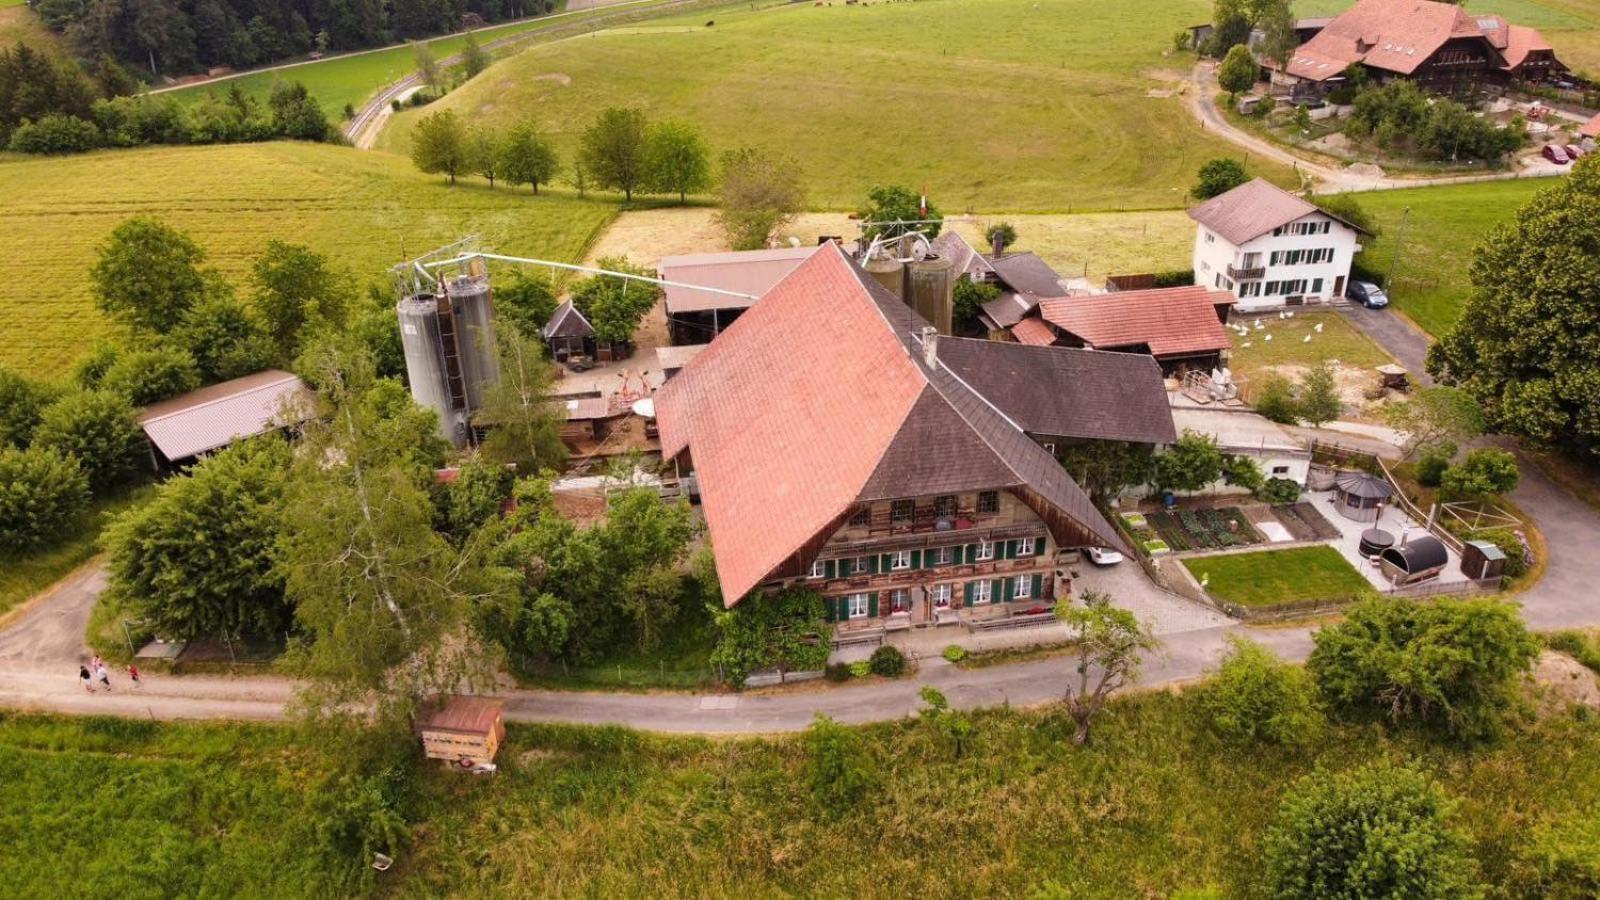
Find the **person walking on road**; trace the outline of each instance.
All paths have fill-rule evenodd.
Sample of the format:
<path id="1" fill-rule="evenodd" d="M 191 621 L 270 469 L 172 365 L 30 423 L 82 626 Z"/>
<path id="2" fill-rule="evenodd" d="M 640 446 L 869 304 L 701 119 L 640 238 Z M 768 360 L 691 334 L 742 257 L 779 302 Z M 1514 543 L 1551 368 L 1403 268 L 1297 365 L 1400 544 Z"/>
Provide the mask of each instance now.
<path id="1" fill-rule="evenodd" d="M 80 664 L 80 680 L 87 693 L 93 693 L 94 691 L 89 668 Z"/>
<path id="2" fill-rule="evenodd" d="M 104 687 L 109 692 L 112 688 L 109 678 L 109 673 L 103 663 L 97 665 L 95 673 L 96 678 Z"/>
<path id="3" fill-rule="evenodd" d="M 128 675 L 135 690 L 140 688 L 142 683 L 140 679 L 140 673 L 136 665 L 130 663 L 128 667 Z"/>

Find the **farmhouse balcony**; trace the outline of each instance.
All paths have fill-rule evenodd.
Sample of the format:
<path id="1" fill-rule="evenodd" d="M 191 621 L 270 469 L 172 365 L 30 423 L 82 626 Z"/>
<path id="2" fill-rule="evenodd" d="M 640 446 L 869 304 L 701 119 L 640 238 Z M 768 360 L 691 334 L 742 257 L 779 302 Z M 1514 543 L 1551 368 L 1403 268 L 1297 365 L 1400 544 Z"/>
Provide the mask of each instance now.
<path id="1" fill-rule="evenodd" d="M 1266 270 L 1264 266 L 1245 268 L 1237 267 L 1230 264 L 1226 268 L 1226 273 L 1228 277 L 1236 281 L 1251 280 L 1258 280 L 1264 277 Z"/>

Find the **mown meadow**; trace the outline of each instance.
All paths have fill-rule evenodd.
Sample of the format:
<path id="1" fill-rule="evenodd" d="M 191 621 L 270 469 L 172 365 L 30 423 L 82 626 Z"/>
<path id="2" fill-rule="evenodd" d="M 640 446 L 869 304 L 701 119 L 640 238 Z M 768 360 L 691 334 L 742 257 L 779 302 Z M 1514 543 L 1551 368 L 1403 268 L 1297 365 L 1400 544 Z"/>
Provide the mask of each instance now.
<path id="1" fill-rule="evenodd" d="M 1166 897 L 1179 890 L 1211 888 L 1228 897 L 1264 897 L 1259 850 L 1285 789 L 1317 767 L 1343 769 L 1380 759 L 1416 763 L 1460 803 L 1454 817 L 1495 896 L 1527 896 L 1527 853 L 1533 833 L 1591 822 L 1600 790 L 1600 722 L 1563 711 L 1525 717 L 1496 742 L 1467 746 L 1374 725 L 1338 724 L 1306 748 L 1240 747 L 1213 736 L 1197 692 L 1148 694 L 1112 704 L 1087 749 L 1070 746 L 1071 721 L 1053 710 L 980 712 L 967 753 L 959 760 L 936 730 L 912 720 L 861 728 L 872 779 L 861 800 L 842 814 L 826 812 L 813 799 L 805 746 L 796 738 L 714 740 L 646 735 L 615 728 L 514 726 L 493 779 L 425 769 L 395 795 L 412 816 L 411 839 L 371 887 L 397 896 L 957 896 Z M 365 888 L 351 876 L 366 861 L 336 852 L 339 815 L 309 795 L 330 765 L 291 730 L 255 726 L 133 723 L 10 716 L 0 733 L 0 882 L 25 894 L 327 896 Z"/>
<path id="2" fill-rule="evenodd" d="M 533 117 L 568 155 L 597 110 L 608 105 L 638 106 L 650 117 L 683 120 L 701 128 L 714 149 L 762 143 L 791 153 L 805 169 L 813 207 L 855 209 L 873 184 L 896 182 L 926 188 L 944 211 L 1050 211 L 1167 208 L 1181 206 L 1198 164 L 1215 155 L 1236 155 L 1230 146 L 1204 132 L 1176 92 L 1194 61 L 1192 55 L 1171 53 L 1173 33 L 1207 16 L 1205 0 L 1154 0 L 1140 4 L 1138 15 L 1096 0 L 955 0 L 847 5 L 843 1 L 684 14 L 526 50 L 500 62 L 431 108 L 452 109 L 475 122 L 503 125 Z M 380 145 L 405 154 L 410 127 L 426 110 L 405 112 L 387 129 Z M 1261 173 L 1290 182 L 1288 169 L 1269 168 Z"/>
<path id="3" fill-rule="evenodd" d="M 134 215 L 155 216 L 188 233 L 208 251 L 209 260 L 247 297 L 246 272 L 270 238 L 306 244 L 365 281 L 383 282 L 390 265 L 468 234 L 479 234 L 489 245 L 506 252 L 575 261 L 614 212 L 615 206 L 553 191 L 539 195 L 467 182 L 450 188 L 440 179 L 417 173 L 406 160 L 328 145 L 275 142 L 262 144 L 104 151 L 68 158 L 5 158 L 0 161 L 0 240 L 15 263 L 15 275 L 0 284 L 5 326 L 0 332 L 0 364 L 31 376 L 52 377 L 66 373 L 75 358 L 113 327 L 92 302 L 88 272 L 101 242 L 118 223 Z"/>

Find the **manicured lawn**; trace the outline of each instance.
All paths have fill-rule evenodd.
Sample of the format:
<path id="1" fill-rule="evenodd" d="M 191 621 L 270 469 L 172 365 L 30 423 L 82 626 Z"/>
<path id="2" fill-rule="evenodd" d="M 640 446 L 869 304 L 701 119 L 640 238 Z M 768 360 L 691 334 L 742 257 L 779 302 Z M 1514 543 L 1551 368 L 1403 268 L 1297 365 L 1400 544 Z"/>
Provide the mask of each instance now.
<path id="1" fill-rule="evenodd" d="M 1170 34 L 1209 15 L 1204 0 L 1148 0 L 1136 14 L 1097 0 L 929 0 L 917 3 L 793 4 L 769 9 L 719 9 L 710 28 L 705 14 L 685 15 L 520 52 L 440 102 L 473 120 L 501 124 L 532 116 L 568 155 L 597 109 L 609 105 L 638 106 L 650 116 L 698 124 L 715 150 L 756 143 L 783 148 L 805 167 L 813 208 L 855 208 L 873 184 L 899 181 L 927 191 L 946 212 L 1168 209 L 1180 206 L 1200 164 L 1213 156 L 1239 154 L 1201 129 L 1177 96 L 1149 97 L 1147 91 L 1172 92 L 1193 64 L 1192 55 L 1169 56 Z M 418 111 L 407 111 L 387 130 L 381 145 L 403 152 Z M 1268 168 L 1262 174 L 1290 181 L 1288 169 Z"/>
<path id="2" fill-rule="evenodd" d="M 1392 361 L 1387 354 L 1339 313 L 1331 311 L 1300 311 L 1291 319 L 1279 319 L 1276 312 L 1264 314 L 1259 318 L 1264 327 L 1259 332 L 1253 329 L 1248 337 L 1233 335 L 1234 346 L 1229 365 L 1236 375 L 1249 379 L 1257 378 L 1268 368 L 1282 366 L 1312 366 L 1321 361 L 1337 362 L 1343 368 L 1366 369 Z M 1244 317 L 1235 323 L 1253 326 L 1254 319 Z M 1263 340 L 1270 333 L 1273 340 Z"/>
<path id="3" fill-rule="evenodd" d="M 118 514 L 150 497 L 154 490 L 149 484 L 128 489 L 96 502 L 86 516 L 82 527 L 70 538 L 50 548 L 19 558 L 0 556 L 0 621 L 13 608 L 67 575 L 93 557 L 99 550 L 98 542 L 101 531 Z"/>
<path id="4" fill-rule="evenodd" d="M 1454 323 L 1471 288 L 1469 270 L 1477 246 L 1493 227 L 1512 220 L 1516 211 L 1539 191 L 1559 184 L 1556 179 L 1538 178 L 1364 193 L 1358 195 L 1361 205 L 1375 216 L 1384 231 L 1381 237 L 1366 242 L 1367 249 L 1358 260 L 1368 269 L 1381 274 L 1388 271 L 1400 233 L 1400 224 L 1405 208 L 1411 209 L 1403 237 L 1403 249 L 1393 288 L 1389 292 L 1394 307 L 1435 337 L 1445 334 Z"/>
<path id="5" fill-rule="evenodd" d="M 1219 599 L 1247 606 L 1269 606 L 1296 601 L 1350 598 L 1372 586 L 1334 547 L 1316 546 L 1218 556 L 1184 560 L 1184 564 L 1197 579 L 1208 578 L 1207 591 Z"/>
<path id="6" fill-rule="evenodd" d="M 503 252 L 575 261 L 615 207 L 557 192 L 545 196 L 469 183 L 450 188 L 439 179 L 417 173 L 406 160 L 329 145 L 275 142 L 267 144 L 104 151 L 70 158 L 10 158 L 0 162 L 0 242 L 23 266 L 18 275 L 0 283 L 4 328 L 0 330 L 0 363 L 34 376 L 60 376 L 95 339 L 109 335 L 112 325 L 94 308 L 87 276 L 98 246 L 117 223 L 133 215 L 154 215 L 185 231 L 209 251 L 210 261 L 247 297 L 246 271 L 270 237 L 302 243 L 329 255 L 362 282 L 386 283 L 387 268 L 403 258 L 474 232 Z"/>

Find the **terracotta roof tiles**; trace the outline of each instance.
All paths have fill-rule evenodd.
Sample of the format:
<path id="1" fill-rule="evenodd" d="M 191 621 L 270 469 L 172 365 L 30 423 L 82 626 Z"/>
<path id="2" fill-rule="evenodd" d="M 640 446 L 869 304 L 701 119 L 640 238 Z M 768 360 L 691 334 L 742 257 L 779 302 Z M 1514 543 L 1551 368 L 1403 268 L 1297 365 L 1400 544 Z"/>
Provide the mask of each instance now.
<path id="1" fill-rule="evenodd" d="M 1094 296 L 1049 299 L 1041 302 L 1039 310 L 1044 319 L 1059 328 L 1076 336 L 1091 348 L 1148 347 L 1149 353 L 1157 357 L 1197 354 L 1228 349 L 1231 343 L 1216 311 L 1216 304 L 1237 302 L 1231 293 L 1210 290 L 1201 285 L 1147 290 L 1117 292 Z"/>

